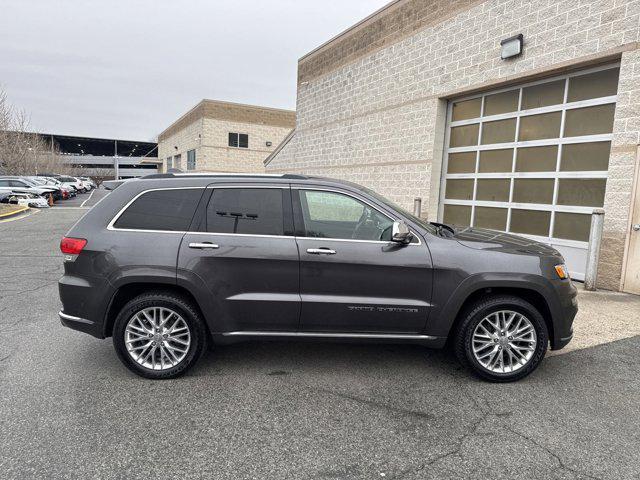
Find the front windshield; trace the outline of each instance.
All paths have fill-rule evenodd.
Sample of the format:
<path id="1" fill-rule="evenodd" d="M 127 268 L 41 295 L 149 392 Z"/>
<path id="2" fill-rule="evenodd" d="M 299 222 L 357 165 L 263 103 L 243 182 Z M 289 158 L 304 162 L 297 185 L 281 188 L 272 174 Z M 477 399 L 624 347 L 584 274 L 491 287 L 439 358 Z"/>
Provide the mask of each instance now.
<path id="1" fill-rule="evenodd" d="M 435 234 L 437 233 L 437 229 L 430 223 L 413 215 L 413 214 L 393 202 L 382 196 L 372 190 L 365 187 L 361 187 L 364 191 L 381 202 L 387 205 L 400 213 L 411 221 L 417 224 L 426 230 L 430 233 Z"/>

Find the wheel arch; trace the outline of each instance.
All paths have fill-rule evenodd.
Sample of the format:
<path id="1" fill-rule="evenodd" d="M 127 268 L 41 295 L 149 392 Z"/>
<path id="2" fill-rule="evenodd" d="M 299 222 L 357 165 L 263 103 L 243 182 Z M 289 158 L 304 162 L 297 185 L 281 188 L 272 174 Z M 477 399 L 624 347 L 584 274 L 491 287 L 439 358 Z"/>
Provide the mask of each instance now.
<path id="1" fill-rule="evenodd" d="M 470 277 L 455 290 L 437 316 L 439 330 L 436 334 L 446 337 L 448 342 L 456 331 L 461 319 L 470 306 L 479 299 L 491 295 L 511 295 L 521 298 L 534 306 L 544 318 L 552 345 L 555 339 L 554 324 L 554 318 L 558 308 L 553 302 L 553 297 L 543 279 L 539 277 L 534 278 L 527 275 L 517 279 L 498 276 L 488 276 L 482 275 Z"/>
<path id="2" fill-rule="evenodd" d="M 547 327 L 550 341 L 553 343 L 553 324 L 550 311 L 549 306 L 545 298 L 538 292 L 532 289 L 513 287 L 486 287 L 472 292 L 466 299 L 458 311 L 454 322 L 448 336 L 449 340 L 457 330 L 458 326 L 471 306 L 481 299 L 489 296 L 510 295 L 523 299 L 532 305 L 539 311 L 543 318 Z"/>
<path id="3" fill-rule="evenodd" d="M 192 293 L 187 288 L 175 284 L 147 282 L 134 282 L 121 285 L 113 295 L 106 311 L 104 325 L 104 337 L 108 337 L 112 336 L 115 319 L 122 308 L 125 304 L 134 298 L 144 293 L 152 291 L 175 294 L 187 299 L 197 310 L 203 320 L 207 332 L 210 337 L 210 331 L 209 326 L 203 311 L 199 303 Z"/>

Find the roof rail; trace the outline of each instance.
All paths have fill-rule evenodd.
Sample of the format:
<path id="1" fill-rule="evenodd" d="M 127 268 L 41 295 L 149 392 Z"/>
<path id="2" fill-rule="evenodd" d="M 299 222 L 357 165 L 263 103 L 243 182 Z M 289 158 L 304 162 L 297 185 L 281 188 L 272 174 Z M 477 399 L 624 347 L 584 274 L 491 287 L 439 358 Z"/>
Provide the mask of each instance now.
<path id="1" fill-rule="evenodd" d="M 193 177 L 237 177 L 274 178 L 272 177 L 287 179 L 295 179 L 300 180 L 309 178 L 307 176 L 298 174 L 271 174 L 249 173 L 228 173 L 224 172 L 216 173 L 215 172 L 209 173 L 205 172 L 199 173 L 168 173 L 152 174 L 139 177 L 141 179 L 159 179 L 170 178 Z"/>

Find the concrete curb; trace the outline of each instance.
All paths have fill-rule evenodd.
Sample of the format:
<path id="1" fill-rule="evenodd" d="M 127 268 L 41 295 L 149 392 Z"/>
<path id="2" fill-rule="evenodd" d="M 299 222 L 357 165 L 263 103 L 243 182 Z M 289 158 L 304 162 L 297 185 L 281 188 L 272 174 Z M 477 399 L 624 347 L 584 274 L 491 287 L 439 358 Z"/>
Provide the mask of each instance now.
<path id="1" fill-rule="evenodd" d="M 26 206 L 23 207 L 15 211 L 2 214 L 0 214 L 0 221 L 7 219 L 12 218 L 21 214 L 29 210 L 30 208 Z"/>

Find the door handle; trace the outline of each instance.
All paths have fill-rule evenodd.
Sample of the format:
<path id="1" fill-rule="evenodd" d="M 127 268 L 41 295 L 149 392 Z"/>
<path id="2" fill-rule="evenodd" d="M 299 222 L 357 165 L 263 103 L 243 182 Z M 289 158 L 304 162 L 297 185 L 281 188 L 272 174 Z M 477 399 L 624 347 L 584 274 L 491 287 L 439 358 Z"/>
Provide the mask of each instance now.
<path id="1" fill-rule="evenodd" d="M 336 254 L 336 251 L 325 247 L 321 248 L 311 248 L 307 249 L 307 253 L 311 254 L 320 255 L 332 255 Z"/>
<path id="2" fill-rule="evenodd" d="M 205 243 L 189 243 L 189 248 L 198 249 L 218 249 L 219 245 L 208 242 L 203 242 Z"/>

